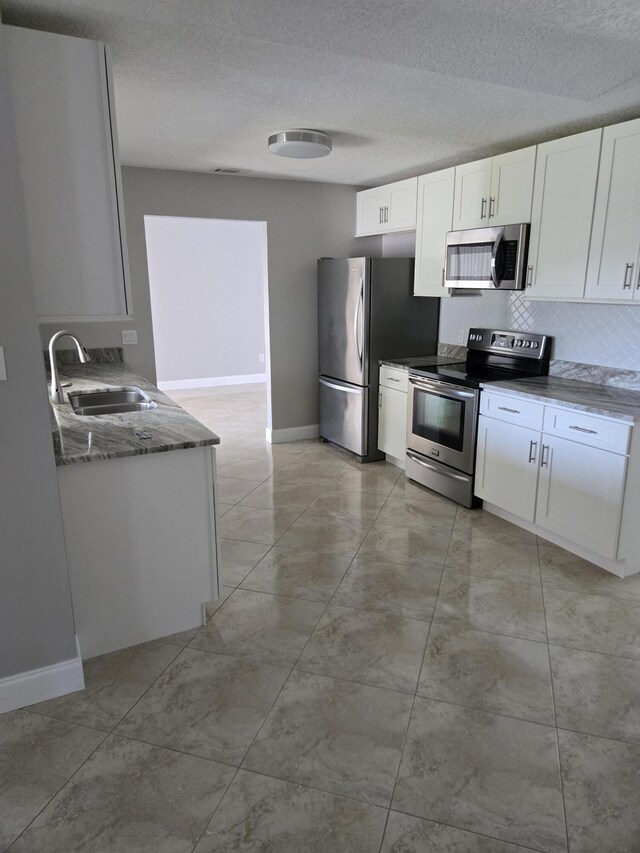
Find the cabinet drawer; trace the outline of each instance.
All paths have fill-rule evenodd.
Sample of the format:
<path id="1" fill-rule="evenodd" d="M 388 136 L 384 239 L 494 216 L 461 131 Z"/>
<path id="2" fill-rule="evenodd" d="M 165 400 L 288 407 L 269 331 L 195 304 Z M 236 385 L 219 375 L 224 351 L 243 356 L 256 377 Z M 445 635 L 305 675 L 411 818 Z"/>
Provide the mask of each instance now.
<path id="1" fill-rule="evenodd" d="M 514 396 L 499 395 L 492 392 L 482 391 L 480 399 L 480 413 L 501 420 L 535 429 L 542 429 L 544 405 Z"/>
<path id="2" fill-rule="evenodd" d="M 620 454 L 628 454 L 631 429 L 631 425 L 567 409 L 546 407 L 543 428 L 545 433 L 568 439 L 575 442 L 607 450 Z"/>
<path id="3" fill-rule="evenodd" d="M 391 388 L 407 393 L 408 381 L 408 372 L 402 369 L 385 366 L 380 366 L 380 376 L 379 385 Z"/>

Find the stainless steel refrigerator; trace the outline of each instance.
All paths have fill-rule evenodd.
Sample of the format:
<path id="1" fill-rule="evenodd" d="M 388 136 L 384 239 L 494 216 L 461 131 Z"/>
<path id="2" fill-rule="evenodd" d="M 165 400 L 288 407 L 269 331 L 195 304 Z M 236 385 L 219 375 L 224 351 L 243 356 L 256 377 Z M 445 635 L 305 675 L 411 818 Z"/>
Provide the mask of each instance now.
<path id="1" fill-rule="evenodd" d="M 385 457 L 377 448 L 379 360 L 436 354 L 438 340 L 439 298 L 413 297 L 414 260 L 409 258 L 360 258 L 318 260 L 319 385 L 320 437 L 353 452 L 363 463 L 378 460 Z"/>

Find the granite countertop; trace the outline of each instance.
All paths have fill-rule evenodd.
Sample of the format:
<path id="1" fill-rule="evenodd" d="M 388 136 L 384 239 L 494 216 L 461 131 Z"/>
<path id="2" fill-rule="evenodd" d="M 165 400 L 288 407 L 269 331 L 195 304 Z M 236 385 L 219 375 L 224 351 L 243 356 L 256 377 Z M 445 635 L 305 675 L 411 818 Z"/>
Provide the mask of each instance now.
<path id="1" fill-rule="evenodd" d="M 518 396 L 575 410 L 606 416 L 630 423 L 640 421 L 640 391 L 632 390 L 613 386 L 551 376 L 545 376 L 495 382 L 481 384 L 482 388 Z"/>
<path id="2" fill-rule="evenodd" d="M 428 355 L 429 356 L 403 358 L 397 359 L 383 359 L 379 361 L 379 366 L 387 366 L 407 370 L 407 371 L 412 367 L 423 365 L 435 365 L 455 363 L 465 359 L 456 358 L 452 356 Z"/>
<path id="3" fill-rule="evenodd" d="M 124 363 L 91 364 L 65 365 L 59 368 L 60 382 L 71 381 L 71 387 L 65 389 L 65 403 L 51 404 L 53 436 L 56 466 L 163 452 L 180 449 L 219 444 L 221 439 L 142 377 L 131 372 Z M 77 416 L 66 399 L 66 392 L 102 390 L 123 386 L 139 387 L 158 404 L 156 409 L 140 412 L 93 416 Z M 135 435 L 136 431 L 144 431 L 151 436 L 147 439 L 140 439 Z"/>

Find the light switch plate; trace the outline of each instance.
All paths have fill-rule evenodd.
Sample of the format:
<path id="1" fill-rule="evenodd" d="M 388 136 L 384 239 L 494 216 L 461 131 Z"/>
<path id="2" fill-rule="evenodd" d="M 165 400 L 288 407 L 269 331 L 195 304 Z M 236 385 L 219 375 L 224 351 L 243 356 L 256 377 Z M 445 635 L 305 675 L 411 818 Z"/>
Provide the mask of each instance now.
<path id="1" fill-rule="evenodd" d="M 122 339 L 123 345 L 130 344 L 137 344 L 137 330 L 122 330 Z"/>
<path id="2" fill-rule="evenodd" d="M 7 378 L 6 368 L 4 356 L 4 347 L 0 345 L 0 380 L 6 380 Z"/>

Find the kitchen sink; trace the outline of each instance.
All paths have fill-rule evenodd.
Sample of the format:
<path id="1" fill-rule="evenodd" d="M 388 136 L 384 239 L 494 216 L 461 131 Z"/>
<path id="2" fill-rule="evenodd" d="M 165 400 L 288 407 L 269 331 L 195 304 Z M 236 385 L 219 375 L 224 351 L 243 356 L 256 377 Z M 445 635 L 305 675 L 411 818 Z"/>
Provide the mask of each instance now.
<path id="1" fill-rule="evenodd" d="M 69 402 L 75 414 L 80 416 L 113 414 L 143 411 L 154 409 L 158 406 L 147 394 L 137 387 L 126 387 L 92 392 L 75 392 L 68 395 Z"/>

